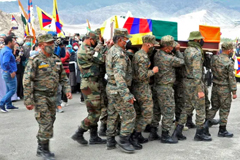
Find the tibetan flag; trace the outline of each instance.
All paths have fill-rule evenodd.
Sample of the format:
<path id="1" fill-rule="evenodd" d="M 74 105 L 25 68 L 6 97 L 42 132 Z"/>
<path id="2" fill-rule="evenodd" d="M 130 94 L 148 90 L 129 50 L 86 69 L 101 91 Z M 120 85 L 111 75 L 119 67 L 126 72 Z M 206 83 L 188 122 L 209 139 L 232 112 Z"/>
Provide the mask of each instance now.
<path id="1" fill-rule="evenodd" d="M 152 35 L 152 20 L 150 19 L 139 18 L 129 17 L 126 21 L 123 27 L 124 28 L 126 28 L 131 36 L 133 37 L 130 39 L 133 45 L 143 44 L 142 43 L 142 36 L 147 35 Z"/>
<path id="2" fill-rule="evenodd" d="M 12 15 L 12 21 L 16 21 L 15 17 Z"/>
<path id="3" fill-rule="evenodd" d="M 39 19 L 40 29 L 46 31 L 56 31 L 55 20 L 51 17 L 53 16 L 51 16 L 42 10 L 41 8 L 37 7 L 36 6 L 37 10 L 38 17 Z M 61 21 L 59 22 L 62 24 L 64 24 Z"/>
<path id="4" fill-rule="evenodd" d="M 21 0 L 18 0 L 20 10 L 21 14 L 21 18 L 24 25 L 26 25 L 27 24 L 28 16 L 23 7 L 20 1 Z"/>
<path id="5" fill-rule="evenodd" d="M 237 56 L 236 61 L 237 59 L 238 69 L 235 70 L 235 76 L 239 78 L 240 78 L 240 57 L 238 57 Z"/>
<path id="6" fill-rule="evenodd" d="M 62 28 L 62 24 L 60 22 L 58 11 L 57 4 L 57 0 L 53 0 L 53 19 L 55 20 L 56 30 L 57 33 L 61 33 Z"/>
<path id="7" fill-rule="evenodd" d="M 220 37 L 221 33 L 220 31 L 220 27 L 208 26 L 203 25 L 199 25 L 199 30 L 204 38 L 205 43 L 206 42 L 219 43 L 220 43 Z"/>
<path id="8" fill-rule="evenodd" d="M 33 13 L 33 9 L 32 0 L 28 0 L 28 21 L 29 31 L 29 35 L 33 36 L 34 37 L 33 40 L 34 45 L 36 40 L 36 35 L 35 30 L 33 26 L 33 19 L 34 21 Z"/>

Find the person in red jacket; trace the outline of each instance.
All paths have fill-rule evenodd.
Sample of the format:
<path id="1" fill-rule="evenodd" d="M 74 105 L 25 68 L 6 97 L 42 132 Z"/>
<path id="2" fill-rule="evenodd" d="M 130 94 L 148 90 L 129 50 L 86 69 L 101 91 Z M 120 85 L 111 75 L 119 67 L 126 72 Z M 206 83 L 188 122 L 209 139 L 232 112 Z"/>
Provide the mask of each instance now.
<path id="1" fill-rule="evenodd" d="M 67 45 L 66 48 L 66 54 L 64 58 L 61 58 L 61 59 L 63 66 L 64 69 L 66 73 L 68 78 L 69 78 L 69 74 L 70 72 L 69 68 L 70 56 L 72 48 L 72 47 L 71 45 Z M 61 107 L 66 107 L 68 100 L 66 96 L 63 92 L 62 90 L 62 100 Z"/>

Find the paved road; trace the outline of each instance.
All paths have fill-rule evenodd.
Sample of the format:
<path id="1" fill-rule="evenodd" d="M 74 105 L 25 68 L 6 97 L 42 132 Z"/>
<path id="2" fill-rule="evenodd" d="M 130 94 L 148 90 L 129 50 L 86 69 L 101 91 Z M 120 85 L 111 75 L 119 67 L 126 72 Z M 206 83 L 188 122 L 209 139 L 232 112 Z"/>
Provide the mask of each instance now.
<path id="1" fill-rule="evenodd" d="M 217 160 L 234 160 L 239 159 L 240 151 L 240 110 L 239 106 L 240 98 L 240 92 L 238 92 L 238 99 L 233 101 L 232 108 L 229 118 L 228 130 L 234 133 L 234 137 L 230 139 L 217 137 L 218 126 L 210 127 L 210 133 L 212 134 L 213 142 L 197 142 L 193 141 L 195 130 L 184 131 L 184 134 L 188 137 L 186 141 L 179 142 L 178 144 L 163 144 L 158 141 L 151 142 L 143 145 L 143 149 L 133 154 L 126 154 L 121 152 L 119 148 L 110 151 L 106 150 L 106 145 L 100 145 L 82 146 L 71 139 L 71 136 L 75 131 L 83 118 L 87 115 L 85 105 L 79 103 L 79 94 L 74 94 L 73 99 L 69 102 L 69 106 L 64 108 L 65 112 L 63 113 L 57 113 L 57 119 L 55 123 L 54 133 L 54 137 L 51 141 L 51 149 L 56 155 L 57 160 L 116 160 L 124 160 L 128 159 L 135 160 L 157 160 L 161 159 L 172 160 Z M 0 160 L 41 160 L 41 158 L 35 156 L 37 145 L 36 135 L 38 128 L 37 123 L 34 118 L 34 112 L 26 110 L 23 104 L 23 101 L 18 101 L 13 104 L 21 109 L 12 111 L 8 113 L 0 113 Z M 89 140 L 89 132 L 87 132 L 84 137 Z M 144 136 L 146 137 L 149 135 L 144 132 Z M 238 90 L 240 90 L 240 85 L 238 85 Z"/>

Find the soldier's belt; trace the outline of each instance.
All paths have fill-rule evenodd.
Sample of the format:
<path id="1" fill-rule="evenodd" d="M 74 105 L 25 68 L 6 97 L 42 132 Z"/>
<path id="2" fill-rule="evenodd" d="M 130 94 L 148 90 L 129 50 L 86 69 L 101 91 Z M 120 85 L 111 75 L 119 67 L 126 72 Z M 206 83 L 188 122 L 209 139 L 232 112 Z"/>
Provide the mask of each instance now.
<path id="1" fill-rule="evenodd" d="M 219 84 L 213 83 L 213 86 L 228 86 L 230 84 Z"/>
<path id="2" fill-rule="evenodd" d="M 173 84 L 156 84 L 159 85 L 169 87 L 173 87 Z"/>
<path id="3" fill-rule="evenodd" d="M 97 77 L 88 77 L 86 78 L 82 78 L 87 81 L 92 81 L 96 82 L 100 79 Z"/>
<path id="4" fill-rule="evenodd" d="M 50 97 L 52 97 L 56 95 L 57 94 L 53 92 L 41 91 L 34 91 L 35 94 L 38 94 Z"/>

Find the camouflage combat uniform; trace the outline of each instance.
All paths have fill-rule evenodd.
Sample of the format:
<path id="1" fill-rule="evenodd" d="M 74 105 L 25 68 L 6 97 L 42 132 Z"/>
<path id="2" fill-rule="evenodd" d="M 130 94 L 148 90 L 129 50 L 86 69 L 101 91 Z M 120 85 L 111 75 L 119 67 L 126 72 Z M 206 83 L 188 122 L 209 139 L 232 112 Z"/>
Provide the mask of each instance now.
<path id="1" fill-rule="evenodd" d="M 39 54 L 33 57 L 29 58 L 29 61 L 25 70 L 23 83 L 24 89 L 24 103 L 27 107 L 27 105 L 34 105 L 35 109 L 35 117 L 39 125 L 39 129 L 37 137 L 39 141 L 44 141 L 48 140 L 53 137 L 53 125 L 55 120 L 56 110 L 56 98 L 59 82 L 63 87 L 64 93 L 71 93 L 69 82 L 62 64 L 60 59 L 55 55 L 53 54 L 49 57 L 45 56 L 41 51 Z M 38 41 L 45 41 L 49 40 L 49 39 L 53 41 L 52 35 L 43 35 Z"/>
<path id="2" fill-rule="evenodd" d="M 104 63 L 104 56 L 101 52 L 103 45 L 101 42 L 98 42 L 98 45 L 94 48 L 84 43 L 83 42 L 81 46 L 77 53 L 78 57 L 78 64 L 80 68 L 81 74 L 81 84 L 80 88 L 84 96 L 84 98 L 86 105 L 88 113 L 88 116 L 81 122 L 81 126 L 79 126 L 85 130 L 87 130 L 91 128 L 95 128 L 99 119 L 101 112 L 100 88 L 99 85 L 99 76 L 100 74 L 99 65 Z M 92 38 L 96 39 L 96 35 L 94 34 Z"/>
<path id="3" fill-rule="evenodd" d="M 211 100 L 212 104 L 212 108 L 209 111 L 207 115 L 207 119 L 213 119 L 216 114 L 216 113 L 219 109 L 220 121 L 220 126 L 226 126 L 227 124 L 228 117 L 230 110 L 232 99 L 231 93 L 236 94 L 237 87 L 236 82 L 233 63 L 230 59 L 228 55 L 224 54 L 219 54 L 221 55 L 217 55 L 213 56 L 211 64 L 211 68 L 213 75 L 213 84 Z M 229 47 L 230 50 L 231 45 L 227 44 L 225 48 Z"/>
<path id="4" fill-rule="evenodd" d="M 185 64 L 184 73 L 183 88 L 184 86 L 185 107 L 182 111 L 180 118 L 179 124 L 183 125 L 186 123 L 187 119 L 187 115 L 191 115 L 193 108 L 196 109 L 196 115 L 197 113 L 196 120 L 196 124 L 197 128 L 202 128 L 204 123 L 206 110 L 205 112 L 205 98 L 198 99 L 198 92 L 204 92 L 204 85 L 202 79 L 203 72 L 202 67 L 203 69 L 202 57 L 201 48 L 200 44 L 195 42 L 189 42 L 188 45 L 189 46 L 185 51 L 183 55 L 184 55 Z"/>
<path id="5" fill-rule="evenodd" d="M 108 100 L 108 109 L 107 132 L 108 137 L 116 136 L 116 131 L 118 115 L 119 114 L 122 122 L 121 125 L 121 129 L 120 136 L 127 136 L 131 134 L 134 128 L 136 115 L 135 110 L 133 104 L 127 102 L 134 97 L 130 92 L 129 87 L 131 86 L 132 78 L 132 70 L 130 58 L 126 55 L 126 51 L 124 50 L 116 44 L 109 49 L 106 59 L 106 70 L 108 77 L 108 83 L 106 89 Z"/>
<path id="6" fill-rule="evenodd" d="M 136 99 L 135 105 L 136 103 L 138 107 L 135 107 L 136 112 L 137 114 L 135 128 L 136 132 L 141 132 L 145 129 L 147 125 L 151 123 L 153 114 L 153 104 L 152 93 L 151 88 L 149 84 L 150 77 L 154 75 L 154 72 L 151 70 L 149 70 L 151 63 L 149 59 L 148 54 L 142 48 L 141 50 L 135 53 L 133 59 L 132 63 L 133 65 L 133 83 L 132 92 Z M 143 43 L 148 43 L 157 44 L 159 43 L 155 41 L 155 36 L 154 36 L 147 35 L 142 38 L 143 39 Z"/>
<path id="7" fill-rule="evenodd" d="M 171 129 L 171 126 L 173 121 L 175 110 L 175 105 L 174 94 L 173 85 L 176 79 L 176 71 L 175 67 L 179 67 L 185 64 L 181 52 L 177 52 L 177 56 L 174 56 L 161 50 L 155 54 L 154 60 L 154 64 L 159 67 L 159 71 L 155 76 L 155 81 L 154 88 L 157 94 L 158 101 L 161 111 L 162 117 L 162 131 L 167 132 Z M 162 40 L 166 40 L 167 46 L 173 46 L 173 37 L 171 36 L 166 36 L 162 38 L 161 43 L 165 42 Z M 158 124 L 153 120 L 153 124 L 151 125 L 155 126 Z"/>

